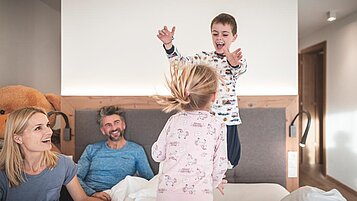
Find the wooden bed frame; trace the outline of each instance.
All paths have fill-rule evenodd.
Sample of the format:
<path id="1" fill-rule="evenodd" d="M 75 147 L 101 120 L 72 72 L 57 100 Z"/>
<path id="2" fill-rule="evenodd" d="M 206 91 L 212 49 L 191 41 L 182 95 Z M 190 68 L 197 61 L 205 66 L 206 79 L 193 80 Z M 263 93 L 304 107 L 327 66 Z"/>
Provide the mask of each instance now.
<path id="1" fill-rule="evenodd" d="M 161 109 L 161 106 L 156 103 L 152 98 L 145 96 L 100 96 L 102 97 L 94 96 L 63 96 L 61 102 L 62 113 L 63 112 L 68 115 L 72 130 L 71 135 L 71 139 L 68 141 L 63 140 L 63 133 L 61 133 L 61 151 L 65 154 L 74 155 L 75 151 L 75 116 L 76 110 L 85 109 L 97 109 L 102 106 L 109 105 L 118 105 L 126 109 Z M 299 187 L 299 177 L 288 177 L 288 151 L 296 151 L 299 157 L 298 137 L 289 137 L 289 126 L 294 117 L 298 112 L 298 96 L 243 96 L 239 98 L 239 105 L 241 109 L 277 108 L 281 108 L 285 109 L 285 153 L 286 184 L 285 186 L 287 190 L 291 192 Z M 297 165 L 299 159 L 297 158 L 295 162 Z M 244 125 L 244 118 L 243 123 Z"/>

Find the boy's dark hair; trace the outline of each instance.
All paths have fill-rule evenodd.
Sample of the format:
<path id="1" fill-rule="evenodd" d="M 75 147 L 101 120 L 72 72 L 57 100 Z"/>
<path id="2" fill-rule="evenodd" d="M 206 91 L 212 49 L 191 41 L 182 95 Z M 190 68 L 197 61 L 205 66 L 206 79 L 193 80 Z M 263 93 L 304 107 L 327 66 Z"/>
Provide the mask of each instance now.
<path id="1" fill-rule="evenodd" d="M 218 15 L 212 20 L 211 25 L 211 31 L 212 29 L 213 24 L 220 23 L 224 25 L 228 24 L 229 25 L 231 26 L 233 35 L 237 34 L 237 24 L 235 18 L 233 16 L 226 13 L 222 13 Z"/>
<path id="2" fill-rule="evenodd" d="M 102 123 L 103 117 L 107 116 L 116 115 L 120 116 L 121 120 L 125 122 L 125 111 L 123 109 L 116 106 L 110 105 L 112 106 L 104 106 L 99 109 L 97 115 L 97 122 L 101 127 L 102 125 Z"/>

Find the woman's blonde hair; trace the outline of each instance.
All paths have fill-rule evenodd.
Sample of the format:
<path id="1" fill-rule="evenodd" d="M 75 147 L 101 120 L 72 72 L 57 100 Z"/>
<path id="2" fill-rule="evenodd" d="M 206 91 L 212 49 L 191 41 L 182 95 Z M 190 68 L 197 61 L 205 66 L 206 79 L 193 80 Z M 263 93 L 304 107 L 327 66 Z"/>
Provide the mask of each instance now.
<path id="1" fill-rule="evenodd" d="M 20 185 L 21 183 L 25 181 L 24 174 L 24 156 L 20 148 L 20 145 L 14 141 L 14 134 L 22 135 L 25 129 L 27 128 L 29 119 L 36 113 L 41 113 L 47 116 L 46 110 L 36 107 L 27 107 L 11 112 L 6 121 L 4 135 L 4 145 L 1 151 L 0 156 L 0 170 L 5 171 L 11 187 Z M 58 157 L 57 154 L 49 150 L 44 152 L 44 156 L 43 158 L 42 165 L 46 165 L 48 168 L 52 168 L 56 166 Z"/>
<path id="2" fill-rule="evenodd" d="M 209 108 L 213 95 L 217 92 L 219 76 L 215 69 L 206 65 L 202 64 L 195 65 L 189 64 L 185 64 L 181 62 L 175 62 L 171 63 L 170 68 L 170 80 L 166 79 L 167 85 L 171 92 L 171 96 L 156 96 L 154 97 L 159 104 L 166 106 L 164 109 L 165 112 L 170 112 L 174 110 L 183 110 L 187 111 L 196 110 L 209 109 Z"/>

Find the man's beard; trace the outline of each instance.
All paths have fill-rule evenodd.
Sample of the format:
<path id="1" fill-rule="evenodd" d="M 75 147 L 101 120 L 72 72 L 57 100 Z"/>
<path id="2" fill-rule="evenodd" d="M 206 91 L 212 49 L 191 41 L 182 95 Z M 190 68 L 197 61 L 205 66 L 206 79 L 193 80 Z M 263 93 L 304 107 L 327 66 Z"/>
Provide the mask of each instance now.
<path id="1" fill-rule="evenodd" d="M 124 134 L 124 130 L 116 129 L 117 130 L 110 131 L 108 137 L 109 135 L 109 139 L 112 141 L 119 141 L 123 138 Z M 112 133 L 115 132 L 118 131 L 119 133 L 119 135 L 114 137 L 113 137 Z M 116 133 L 115 135 L 117 135 Z"/>

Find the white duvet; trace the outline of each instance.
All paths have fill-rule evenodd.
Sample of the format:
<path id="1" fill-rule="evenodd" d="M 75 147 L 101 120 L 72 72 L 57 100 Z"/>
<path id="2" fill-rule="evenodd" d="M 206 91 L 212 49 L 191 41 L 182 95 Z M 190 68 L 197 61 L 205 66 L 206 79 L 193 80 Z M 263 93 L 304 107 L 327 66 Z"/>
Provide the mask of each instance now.
<path id="1" fill-rule="evenodd" d="M 292 192 L 287 196 L 282 199 L 282 201 L 346 201 L 346 200 L 337 189 L 333 189 L 327 192 L 322 190 L 315 187 L 308 186 L 304 186 Z"/>
<path id="2" fill-rule="evenodd" d="M 149 181 L 143 178 L 132 176 L 128 176 L 110 189 L 105 191 L 107 193 L 111 196 L 112 200 L 113 201 L 155 201 L 156 199 L 156 192 L 158 184 L 158 175 L 156 175 Z"/>

